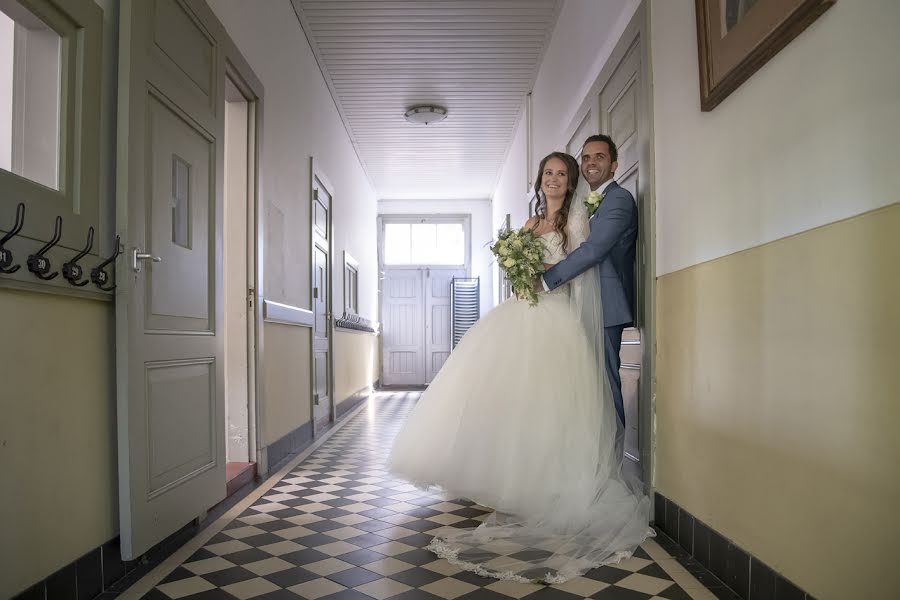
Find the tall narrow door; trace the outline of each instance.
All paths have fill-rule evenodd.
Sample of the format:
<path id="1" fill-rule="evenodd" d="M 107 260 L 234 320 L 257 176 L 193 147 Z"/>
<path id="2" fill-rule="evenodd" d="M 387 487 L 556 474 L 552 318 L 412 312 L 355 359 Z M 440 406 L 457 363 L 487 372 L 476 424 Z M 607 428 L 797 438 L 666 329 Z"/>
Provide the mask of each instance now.
<path id="1" fill-rule="evenodd" d="M 137 557 L 220 501 L 225 496 L 225 473 L 222 250 L 223 216 L 222 192 L 224 59 L 220 50 L 224 32 L 204 2 L 123 0 L 121 4 L 120 39 L 117 192 L 117 223 L 126 250 L 117 267 L 117 408 L 119 451 L 120 530 L 123 558 Z"/>
<path id="2" fill-rule="evenodd" d="M 629 44 L 621 58 L 599 95 L 600 132 L 608 132 L 618 147 L 618 168 L 614 176 L 619 185 L 630 191 L 637 203 L 639 214 L 639 234 L 636 265 L 637 296 L 635 310 L 635 327 L 624 330 L 620 355 L 622 388 L 626 422 L 625 449 L 626 456 L 638 463 L 642 462 L 640 428 L 643 417 L 640 408 L 643 347 L 642 281 L 646 265 L 646 227 L 645 191 L 648 165 L 642 160 L 647 144 L 647 118 L 643 101 L 641 38 L 624 38 L 619 44 Z"/>
<path id="3" fill-rule="evenodd" d="M 313 402 L 316 423 L 320 425 L 327 423 L 330 418 L 331 392 L 330 387 L 330 380 L 328 314 L 327 310 L 329 291 L 327 283 L 328 279 L 328 251 L 317 244 L 314 250 L 313 264 L 315 285 L 313 293 L 314 297 L 313 302 L 314 321 L 313 336 L 313 361 L 314 365 L 313 376 L 314 381 L 313 386 L 314 391 Z"/>
<path id="4" fill-rule="evenodd" d="M 314 316 L 312 336 L 313 386 L 312 405 L 313 419 L 316 429 L 326 424 L 334 418 L 331 334 L 331 273 L 330 250 L 331 228 L 331 194 L 319 175 L 313 169 L 312 218 L 312 305 Z"/>
<path id="5" fill-rule="evenodd" d="M 454 277 L 466 277 L 466 269 L 429 267 L 425 269 L 425 356 L 426 378 L 424 383 L 430 384 L 449 356 L 452 346 L 451 307 L 451 282 Z"/>
<path id="6" fill-rule="evenodd" d="M 385 270 L 383 285 L 383 377 L 385 385 L 422 385 L 425 381 L 425 377 L 423 271 L 415 267 L 410 268 L 390 268 Z"/>

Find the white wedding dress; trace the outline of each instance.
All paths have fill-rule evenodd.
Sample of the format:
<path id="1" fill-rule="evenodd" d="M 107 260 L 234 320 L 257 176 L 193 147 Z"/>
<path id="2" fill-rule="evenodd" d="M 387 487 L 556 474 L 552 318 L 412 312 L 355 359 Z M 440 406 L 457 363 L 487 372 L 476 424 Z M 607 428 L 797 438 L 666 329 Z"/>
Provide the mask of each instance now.
<path id="1" fill-rule="evenodd" d="M 464 569 L 499 579 L 561 583 L 592 568 L 628 557 L 653 532 L 649 527 L 650 503 L 639 482 L 625 479 L 616 447 L 617 423 L 603 363 L 602 329 L 587 328 L 579 312 L 585 310 L 569 296 L 579 292 L 568 284 L 541 296 L 536 307 L 513 297 L 491 311 L 468 331 L 427 389 L 397 437 L 389 461 L 390 471 L 420 487 L 438 486 L 454 498 L 465 498 L 496 510 L 477 529 L 444 528 L 428 548 Z M 546 249 L 544 261 L 552 265 L 566 257 L 559 232 L 542 235 Z M 587 219 L 584 215 L 574 237 L 584 239 Z M 592 314 L 600 315 L 599 296 Z"/>

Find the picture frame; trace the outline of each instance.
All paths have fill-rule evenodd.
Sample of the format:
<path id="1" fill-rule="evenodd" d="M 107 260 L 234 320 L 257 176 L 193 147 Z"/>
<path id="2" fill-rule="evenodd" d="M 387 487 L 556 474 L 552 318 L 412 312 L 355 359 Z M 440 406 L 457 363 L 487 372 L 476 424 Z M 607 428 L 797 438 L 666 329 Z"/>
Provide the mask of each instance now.
<path id="1" fill-rule="evenodd" d="M 701 112 L 711 111 L 831 7 L 838 0 L 695 0 L 697 27 L 701 100 Z"/>

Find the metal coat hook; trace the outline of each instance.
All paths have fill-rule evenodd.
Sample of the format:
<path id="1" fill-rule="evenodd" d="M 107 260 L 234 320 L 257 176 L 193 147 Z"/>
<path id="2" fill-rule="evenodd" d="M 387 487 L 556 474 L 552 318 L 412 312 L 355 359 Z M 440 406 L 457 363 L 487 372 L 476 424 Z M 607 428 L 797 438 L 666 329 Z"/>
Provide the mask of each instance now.
<path id="1" fill-rule="evenodd" d="M 65 279 L 73 286 L 82 287 L 90 283 L 87 279 L 79 282 L 84 273 L 83 268 L 76 263 L 82 258 L 89 253 L 93 246 L 94 232 L 93 225 L 88 230 L 87 244 L 84 249 L 68 262 L 64 263 L 62 272 Z"/>
<path id="2" fill-rule="evenodd" d="M 116 288 L 114 276 L 112 277 L 104 270 L 106 266 L 113 262 L 121 252 L 121 247 L 120 236 L 116 235 L 114 254 L 92 269 L 90 279 L 97 287 L 103 291 L 111 291 Z M 106 286 L 111 280 L 113 285 Z M 115 267 L 113 264 L 113 275 L 115 272 Z"/>
<path id="3" fill-rule="evenodd" d="M 59 273 L 55 272 L 49 275 L 48 274 L 51 268 L 50 260 L 43 255 L 56 245 L 61 238 L 62 230 L 62 217 L 57 215 L 55 226 L 54 237 L 48 242 L 36 253 L 29 256 L 27 260 L 28 269 L 38 277 L 43 280 L 51 280 L 57 277 Z"/>
<path id="4" fill-rule="evenodd" d="M 14 273 L 20 269 L 20 265 L 11 266 L 13 259 L 12 252 L 3 247 L 6 243 L 20 232 L 24 224 L 25 204 L 20 202 L 17 207 L 16 214 L 16 220 L 13 227 L 0 241 L 0 273 L 10 274 Z"/>

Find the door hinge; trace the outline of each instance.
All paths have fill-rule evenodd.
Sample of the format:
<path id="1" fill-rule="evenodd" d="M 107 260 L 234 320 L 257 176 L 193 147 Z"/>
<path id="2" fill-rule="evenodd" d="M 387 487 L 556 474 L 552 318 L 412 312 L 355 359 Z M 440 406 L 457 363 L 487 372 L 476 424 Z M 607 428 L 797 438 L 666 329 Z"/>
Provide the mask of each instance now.
<path id="1" fill-rule="evenodd" d="M 317 393 L 313 394 L 313 399 L 314 405 L 318 406 L 319 404 L 319 395 L 320 394 Z"/>
<path id="2" fill-rule="evenodd" d="M 318 299 L 318 291 L 319 291 L 318 287 L 314 287 L 313 290 L 313 299 Z"/>
<path id="3" fill-rule="evenodd" d="M 255 290 L 255 289 L 251 287 L 249 288 L 248 289 L 248 305 L 251 309 L 253 306 Z"/>

